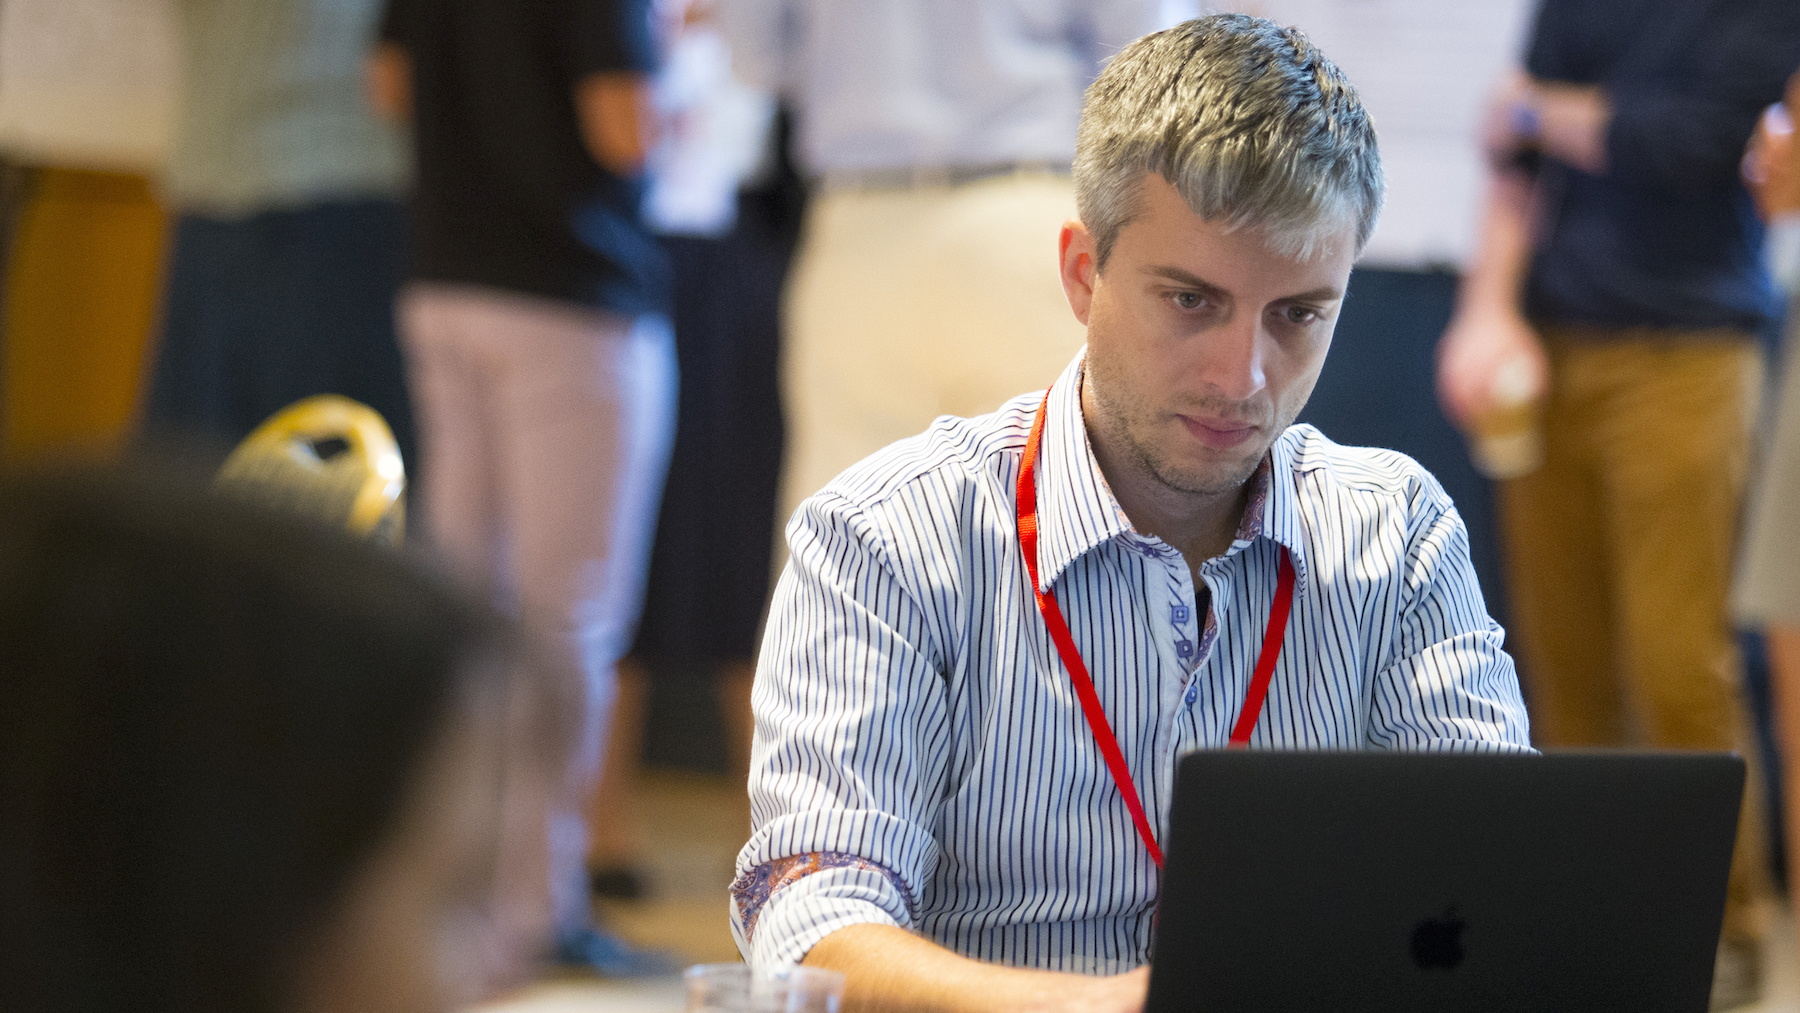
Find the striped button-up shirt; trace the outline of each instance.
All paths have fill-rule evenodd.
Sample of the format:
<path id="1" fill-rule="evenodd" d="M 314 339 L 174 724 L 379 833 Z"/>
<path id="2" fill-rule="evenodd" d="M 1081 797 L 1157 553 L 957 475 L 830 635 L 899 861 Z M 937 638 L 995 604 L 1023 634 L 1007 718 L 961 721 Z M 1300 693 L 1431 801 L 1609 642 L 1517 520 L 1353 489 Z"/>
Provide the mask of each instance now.
<path id="1" fill-rule="evenodd" d="M 792 964 L 829 933 L 857 923 L 898 924 L 970 958 L 1090 973 L 1120 972 L 1147 961 L 1160 876 L 1137 833 L 1034 601 L 1015 528 L 1015 480 L 1040 394 L 1023 396 L 980 419 L 947 418 L 853 467 L 801 506 L 786 531 L 792 555 L 777 590 L 754 689 L 756 733 L 750 788 L 755 832 L 740 854 L 732 894 L 732 927 L 746 958 L 756 965 Z M 1198 566 L 1203 594 L 1179 551 L 1133 528 L 1100 473 L 1081 417 L 1079 355 L 1052 388 L 1038 466 L 1039 576 L 1061 605 L 1159 838 L 1165 827 L 1178 755 L 1225 745 L 1245 695 L 1274 598 L 1282 545 L 1298 571 L 1291 618 L 1251 748 L 1528 749 L 1527 721 L 1512 663 L 1477 586 L 1463 523 L 1438 482 L 1398 452 L 1338 447 L 1309 425 L 1295 425 L 1273 442 L 1230 550 Z"/>

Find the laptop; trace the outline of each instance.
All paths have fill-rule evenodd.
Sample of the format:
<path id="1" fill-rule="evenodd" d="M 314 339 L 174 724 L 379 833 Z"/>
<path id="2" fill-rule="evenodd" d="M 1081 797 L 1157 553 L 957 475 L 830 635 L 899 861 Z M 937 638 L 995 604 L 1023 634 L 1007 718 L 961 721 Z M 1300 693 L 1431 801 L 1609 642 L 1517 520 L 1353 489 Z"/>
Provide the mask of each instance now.
<path id="1" fill-rule="evenodd" d="M 1236 1013 L 1515 1011 L 1706 1013 L 1745 770 L 1735 755 L 1702 753 L 1569 753 L 1527 756 L 1321 752 L 1207 751 L 1180 760 L 1146 1013 L 1221 1010 Z"/>

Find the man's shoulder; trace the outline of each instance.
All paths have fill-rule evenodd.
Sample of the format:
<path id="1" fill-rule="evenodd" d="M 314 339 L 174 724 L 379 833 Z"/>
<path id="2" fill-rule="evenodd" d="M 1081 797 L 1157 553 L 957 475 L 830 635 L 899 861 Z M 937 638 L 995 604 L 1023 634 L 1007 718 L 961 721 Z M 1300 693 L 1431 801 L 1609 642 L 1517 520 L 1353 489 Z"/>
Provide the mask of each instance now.
<path id="1" fill-rule="evenodd" d="M 1277 461 L 1284 456 L 1296 483 L 1322 496 L 1350 495 L 1366 502 L 1384 502 L 1415 513 L 1440 511 L 1454 505 L 1438 480 L 1418 461 L 1399 451 L 1383 448 L 1348 446 L 1336 443 L 1310 423 L 1293 425 L 1278 439 Z"/>
<path id="2" fill-rule="evenodd" d="M 813 498 L 833 500 L 863 512 L 879 510 L 923 492 L 937 499 L 959 500 L 973 488 L 1002 490 L 1013 477 L 1037 408 L 1043 395 L 1041 391 L 1012 398 L 992 413 L 973 417 L 940 416 L 923 432 L 892 444 L 843 471 Z"/>

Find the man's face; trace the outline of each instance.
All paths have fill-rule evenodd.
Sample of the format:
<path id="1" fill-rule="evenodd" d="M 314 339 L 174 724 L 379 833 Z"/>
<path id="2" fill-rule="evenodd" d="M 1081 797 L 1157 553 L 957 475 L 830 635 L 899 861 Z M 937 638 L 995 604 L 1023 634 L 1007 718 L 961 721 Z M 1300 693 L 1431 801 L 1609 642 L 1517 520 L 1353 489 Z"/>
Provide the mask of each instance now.
<path id="1" fill-rule="evenodd" d="M 1301 259 L 1272 249 L 1260 228 L 1230 231 L 1193 213 L 1172 186 L 1156 174 L 1146 174 L 1138 215 L 1119 233 L 1103 275 L 1096 269 L 1094 240 L 1077 221 L 1065 226 L 1062 237 L 1063 283 L 1075 313 L 1089 328 L 1083 408 L 1098 440 L 1128 458 L 1119 462 L 1173 492 L 1217 496 L 1237 490 L 1249 478 L 1275 438 L 1291 423 L 1306 402 L 1322 368 L 1355 255 L 1353 225 L 1322 225 L 1311 258 Z"/>

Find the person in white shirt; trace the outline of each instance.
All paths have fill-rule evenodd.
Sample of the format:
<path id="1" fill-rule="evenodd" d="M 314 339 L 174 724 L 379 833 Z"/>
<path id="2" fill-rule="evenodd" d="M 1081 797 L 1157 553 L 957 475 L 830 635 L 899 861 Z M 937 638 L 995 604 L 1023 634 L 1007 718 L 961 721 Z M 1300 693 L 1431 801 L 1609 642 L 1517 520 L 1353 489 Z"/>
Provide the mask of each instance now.
<path id="1" fill-rule="evenodd" d="M 1530 745 L 1516 674 L 1474 579 L 1464 525 L 1436 480 L 1401 454 L 1341 447 L 1295 419 L 1320 374 L 1353 262 L 1372 231 L 1383 197 L 1374 129 L 1348 81 L 1300 32 L 1243 15 L 1210 15 L 1128 45 L 1087 92 L 1073 175 L 1080 217 L 1059 233 L 1061 285 L 1089 341 L 1053 385 L 976 419 L 947 418 L 853 467 L 805 502 L 787 530 L 791 559 L 778 587 L 753 695 L 757 724 L 750 788 L 755 826 L 732 888 L 734 932 L 747 959 L 759 966 L 818 965 L 846 972 L 848 1006 L 878 1010 L 1139 1009 L 1144 999 L 1165 819 L 1179 753 L 1209 747 L 1525 751 Z"/>
<path id="2" fill-rule="evenodd" d="M 1066 315 L 1048 265 L 1056 253 L 1038 222 L 1067 218 L 1075 209 L 1068 174 L 1083 91 L 1107 59 L 1132 39 L 1175 22 L 1170 12 L 1196 8 L 1192 0 L 722 0 L 718 6 L 737 72 L 746 82 L 783 94 L 797 112 L 796 161 L 816 187 L 784 302 L 783 395 L 787 438 L 779 515 L 785 522 L 799 502 L 860 458 L 921 429 L 940 414 L 984 414 L 1019 391 L 1048 384 L 1083 340 L 1079 326 Z"/>

